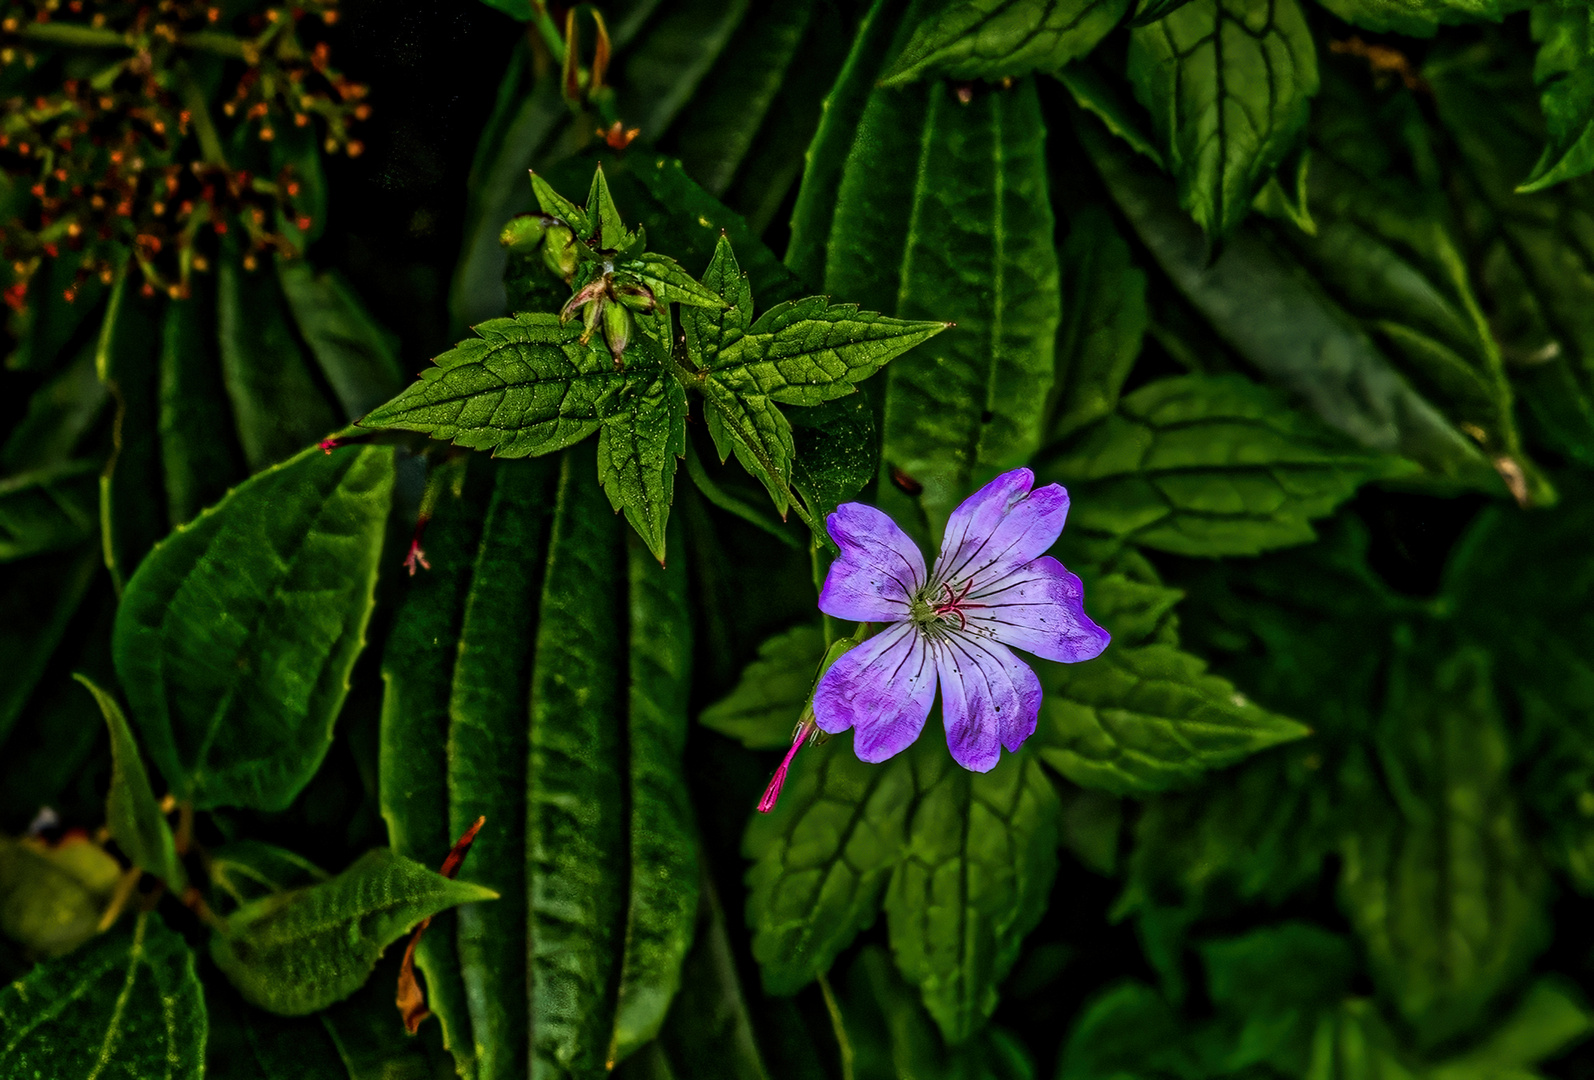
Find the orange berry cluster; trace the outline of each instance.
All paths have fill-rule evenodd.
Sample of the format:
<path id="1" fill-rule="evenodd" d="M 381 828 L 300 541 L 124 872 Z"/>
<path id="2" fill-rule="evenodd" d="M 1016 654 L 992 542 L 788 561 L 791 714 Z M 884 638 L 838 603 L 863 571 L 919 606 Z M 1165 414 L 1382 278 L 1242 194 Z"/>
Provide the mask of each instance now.
<path id="1" fill-rule="evenodd" d="M 226 20 L 211 0 L 0 0 L 0 86 L 30 88 L 0 101 L 0 190 L 13 196 L 0 202 L 0 283 L 6 304 L 19 313 L 29 306 L 29 286 L 46 259 L 74 259 L 75 277 L 63 296 L 69 302 L 91 277 L 109 281 L 125 259 L 135 263 L 146 294 L 188 295 L 191 273 L 208 269 L 218 238 L 230 234 L 249 266 L 265 253 L 295 251 L 295 241 L 279 224 L 286 218 L 300 233 L 313 225 L 304 209 L 303 179 L 285 154 L 272 155 L 271 146 L 285 127 L 312 130 L 295 144 L 309 152 L 362 152 L 349 128 L 368 115 L 367 89 L 332 69 L 326 42 L 305 43 L 301 31 L 337 21 L 336 0 L 301 0 L 291 7 L 262 7 Z"/>

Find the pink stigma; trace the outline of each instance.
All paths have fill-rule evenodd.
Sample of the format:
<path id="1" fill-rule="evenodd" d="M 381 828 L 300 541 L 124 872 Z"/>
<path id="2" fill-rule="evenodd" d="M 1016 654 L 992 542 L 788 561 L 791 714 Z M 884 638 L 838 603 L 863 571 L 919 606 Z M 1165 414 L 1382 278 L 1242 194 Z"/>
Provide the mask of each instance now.
<path id="1" fill-rule="evenodd" d="M 803 724 L 799 728 L 791 747 L 778 767 L 758 804 L 757 808 L 760 813 L 769 813 L 774 809 L 787 775 L 790 764 L 807 739 L 812 730 L 811 724 Z"/>
<path id="2" fill-rule="evenodd" d="M 418 534 L 412 541 L 404 564 L 408 569 L 410 576 L 414 576 L 417 570 L 417 563 L 420 568 L 431 570 L 430 565 L 421 546 Z"/>
<path id="3" fill-rule="evenodd" d="M 336 437 L 330 437 L 321 441 L 318 446 L 325 454 L 330 455 L 334 449 L 344 445 L 344 440 Z"/>

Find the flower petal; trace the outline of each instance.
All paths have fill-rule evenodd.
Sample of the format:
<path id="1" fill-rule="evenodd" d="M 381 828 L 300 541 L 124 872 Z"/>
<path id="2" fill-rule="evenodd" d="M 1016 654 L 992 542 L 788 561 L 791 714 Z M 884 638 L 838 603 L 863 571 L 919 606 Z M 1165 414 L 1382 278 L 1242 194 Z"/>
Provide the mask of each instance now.
<path id="1" fill-rule="evenodd" d="M 921 631 L 912 623 L 896 623 L 839 658 L 821 679 L 814 693 L 813 712 L 819 728 L 833 734 L 855 728 L 854 750 L 861 761 L 879 763 L 906 749 L 921 733 L 935 695 L 936 673 L 933 652 Z"/>
<path id="2" fill-rule="evenodd" d="M 949 518 L 934 576 L 936 581 L 958 583 L 974 579 L 977 583 L 1028 563 L 1049 549 L 1061 534 L 1069 507 L 1068 493 L 1056 483 L 1031 491 L 1034 478 L 1030 469 L 1019 469 L 1000 475 L 962 503 Z"/>
<path id="3" fill-rule="evenodd" d="M 973 587 L 965 600 L 963 610 L 968 634 L 1002 642 L 1045 659 L 1071 663 L 1098 657 L 1110 641 L 1110 635 L 1083 612 L 1081 580 L 1052 557 L 1041 557 L 999 578 Z"/>
<path id="4" fill-rule="evenodd" d="M 858 503 L 843 503 L 827 518 L 827 530 L 842 552 L 830 567 L 818 603 L 820 610 L 836 618 L 862 622 L 886 622 L 907 619 L 911 597 L 926 581 L 924 558 L 916 545 L 887 515 L 873 507 Z"/>
<path id="5" fill-rule="evenodd" d="M 1034 672 L 1002 644 L 954 631 L 939 641 L 936 656 L 941 685 L 943 717 L 950 754 L 960 765 L 972 771 L 987 772 L 997 764 L 1002 746 L 1013 752 L 1035 731 L 1043 691 Z"/>

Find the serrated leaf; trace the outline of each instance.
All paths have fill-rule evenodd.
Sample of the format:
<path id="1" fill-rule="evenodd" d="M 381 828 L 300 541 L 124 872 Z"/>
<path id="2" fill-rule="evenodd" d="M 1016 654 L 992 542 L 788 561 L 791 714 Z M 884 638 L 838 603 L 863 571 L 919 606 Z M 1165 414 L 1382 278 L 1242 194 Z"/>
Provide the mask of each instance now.
<path id="1" fill-rule="evenodd" d="M 624 371 L 616 371 L 607 350 L 580 342 L 580 325 L 562 326 L 554 313 L 523 313 L 511 319 L 493 319 L 475 328 L 479 338 L 464 341 L 437 359 L 418 381 L 359 421 L 365 428 L 414 430 L 473 449 L 490 449 L 503 458 L 548 454 L 592 435 L 613 411 L 615 399 L 625 381 Z"/>
<path id="2" fill-rule="evenodd" d="M 547 180 L 533 171 L 530 176 L 533 193 L 542 212 L 561 220 L 579 235 L 586 235 L 592 230 L 587 212 L 558 193 Z M 595 185 L 598 178 L 596 174 L 594 180 Z"/>
<path id="3" fill-rule="evenodd" d="M 1060 3 L 1043 0 L 957 0 L 918 24 L 908 44 L 881 81 L 881 85 L 897 87 L 930 75 L 960 79 L 982 79 L 992 81 L 1057 70 L 1088 53 L 1121 19 L 1129 7 L 1129 0 L 1066 0 Z"/>
<path id="4" fill-rule="evenodd" d="M 790 745 L 793 731 L 814 687 L 816 668 L 825 651 L 825 640 L 820 626 L 803 623 L 762 642 L 757 657 L 744 670 L 733 691 L 700 713 L 698 722 L 753 749 L 784 749 Z"/>
<path id="5" fill-rule="evenodd" d="M 80 837 L 52 846 L 31 838 L 14 839 L 0 834 L 0 935 L 45 959 L 72 952 L 99 933 L 99 923 L 123 874 L 121 865 L 99 845 Z"/>
<path id="6" fill-rule="evenodd" d="M 1309 101 L 1318 84 L 1315 48 L 1303 14 L 1295 0 L 1191 0 L 1159 21 L 1132 31 L 1128 72 L 1138 100 L 1150 111 L 1162 147 L 1178 183 L 1180 203 L 1214 242 L 1227 237 L 1246 216 L 1258 187 L 1291 146 L 1307 117 Z"/>
<path id="7" fill-rule="evenodd" d="M 1240 376 L 1189 376 L 1157 380 L 1123 399 L 1117 413 L 1085 432 L 1040 470 L 1043 476 L 1063 481 L 1075 499 L 1072 528 L 1185 555 L 1251 554 L 1314 539 L 1310 519 L 1328 514 L 1363 483 L 1411 471 L 1405 462 L 1353 448 L 1333 433 L 1287 407 L 1275 393 Z"/>
<path id="8" fill-rule="evenodd" d="M 905 978 L 919 986 L 926 1008 L 950 1045 L 965 1043 L 997 1007 L 997 986 L 1011 969 L 1025 935 L 1041 920 L 1057 866 L 1059 800 L 1051 780 L 1035 759 L 1025 753 L 988 773 L 971 773 L 953 763 L 936 739 L 928 738 L 912 756 L 917 794 L 901 860 L 894 869 L 885 902 L 894 957 Z"/>
<path id="9" fill-rule="evenodd" d="M 1307 727 L 1250 703 L 1224 679 L 1207 673 L 1203 661 L 1170 645 L 1152 644 L 1134 648 L 1115 648 L 1088 664 L 1046 667 L 1042 674 L 1046 692 L 1034 745 L 1041 758 L 1076 783 L 1121 794 L 1157 792 L 1188 784 L 1211 770 L 1227 767 L 1261 750 L 1309 735 Z"/>
<path id="10" fill-rule="evenodd" d="M 1007 90 L 990 89 L 963 105 L 948 84 L 937 83 L 904 91 L 877 89 L 869 97 L 836 193 L 825 267 L 824 289 L 902 318 L 954 320 L 958 329 L 892 366 L 888 373 L 883 413 L 883 467 L 900 471 L 923 487 L 919 504 L 936 527 L 983 476 L 1026 460 L 1041 442 L 1059 320 L 1058 271 L 1044 155 L 1044 126 L 1034 83 L 1025 79 Z"/>
<path id="11" fill-rule="evenodd" d="M 76 678 L 94 697 L 106 720 L 111 735 L 112 771 L 106 806 L 106 821 L 111 837 L 133 865 L 159 878 L 175 895 L 181 895 L 187 884 L 187 875 L 177 853 L 173 835 L 156 799 L 130 728 L 116 698 L 79 673 Z"/>
<path id="12" fill-rule="evenodd" d="M 1296 267 L 1247 228 L 1237 233 L 1214 262 L 1200 233 L 1178 210 L 1167 184 L 1107 140 L 1091 122 L 1082 122 L 1077 130 L 1109 189 L 1141 238 L 1178 287 L 1243 358 L 1308 411 L 1358 445 L 1386 453 L 1397 453 L 1452 481 L 1498 491 L 1500 478 L 1474 443 L 1450 425 L 1434 405 L 1416 393 L 1368 337 L 1302 279 Z"/>
<path id="13" fill-rule="evenodd" d="M 1525 837 L 1509 781 L 1509 754 L 1486 653 L 1468 649 L 1445 660 L 1432 671 L 1414 672 L 1411 658 L 1395 669 L 1388 708 L 1377 740 L 1379 776 L 1359 777 L 1345 794 L 1359 809 L 1359 822 L 1342 843 L 1341 904 L 1364 944 L 1373 978 L 1414 1030 L 1419 1047 L 1431 1047 L 1470 1029 L 1503 991 L 1519 978 L 1547 941 L 1545 878 L 1540 863 Z"/>
<path id="14" fill-rule="evenodd" d="M 633 347 L 633 364 L 628 370 L 628 382 L 615 398 L 616 408 L 600 429 L 597 453 L 599 480 L 613 508 L 624 513 L 659 562 L 664 563 L 666 527 L 673 496 L 677 460 L 685 455 L 686 398 L 681 384 L 663 364 L 647 367 L 637 361 L 636 354 L 643 350 Z"/>
<path id="15" fill-rule="evenodd" d="M 784 517 L 792 502 L 791 483 L 796 453 L 791 424 L 782 412 L 767 396 L 760 394 L 739 394 L 711 377 L 701 383 L 706 423 L 722 463 L 728 453 L 734 453 L 740 463 L 769 493 L 777 511 Z"/>
<path id="16" fill-rule="evenodd" d="M 497 899 L 493 890 L 445 878 L 384 848 L 366 853 L 343 872 L 323 883 L 274 894 L 246 903 L 224 919 L 212 934 L 210 954 L 220 969 L 249 1003 L 281 1015 L 306 1015 L 348 997 L 363 985 L 384 950 L 425 918 L 451 906 Z"/>
<path id="17" fill-rule="evenodd" d="M 287 806 L 315 771 L 331 742 L 332 723 L 342 703 L 370 614 L 393 477 L 392 450 L 373 446 L 325 455 L 314 446 L 296 458 L 258 474 L 155 548 L 129 583 L 117 613 L 113 643 L 115 666 L 146 749 L 179 799 L 201 808 L 232 806 L 278 809 Z"/>
<path id="18" fill-rule="evenodd" d="M 1097 207 L 1086 207 L 1075 216 L 1061 255 L 1064 310 L 1056 357 L 1057 373 L 1051 393 L 1051 438 L 1061 438 L 1114 411 L 1123 383 L 1138 355 L 1148 322 L 1145 273 L 1131 265 L 1128 246 L 1115 229 L 1107 212 Z"/>
<path id="19" fill-rule="evenodd" d="M 34 968 L 26 977 L 0 990 L 0 1075 L 17 1078 L 99 1076 L 129 1080 L 199 1080 L 203 1076 L 207 1024 L 203 997 L 192 954 L 181 937 L 166 928 L 154 912 L 141 913 L 130 930 L 105 934 L 88 947 Z"/>
<path id="20" fill-rule="evenodd" d="M 1585 5 L 1549 0 L 1542 0 L 1533 6 L 1531 26 L 1534 39 L 1541 44 L 1534 68 L 1534 79 L 1541 89 L 1541 107 L 1548 136 L 1547 145 L 1531 173 L 1517 188 L 1520 193 L 1534 192 L 1594 170 L 1594 10 Z"/>
<path id="21" fill-rule="evenodd" d="M 599 251 L 623 251 L 630 247 L 636 237 L 626 229 L 611 195 L 600 163 L 594 172 L 585 209 L 587 221 L 587 233 L 579 235 L 589 248 Z"/>
<path id="22" fill-rule="evenodd" d="M 671 257 L 654 252 L 647 252 L 638 257 L 616 263 L 616 271 L 632 274 L 651 290 L 660 303 L 673 302 L 695 307 L 714 308 L 721 306 L 721 299 L 713 290 L 695 280 Z"/>
<path id="23" fill-rule="evenodd" d="M 302 259 L 287 260 L 275 259 L 278 278 L 299 331 L 338 400 L 344 415 L 351 419 L 361 416 L 398 391 L 406 381 L 395 341 L 374 319 L 342 277 L 334 272 L 317 273 Z"/>
<path id="24" fill-rule="evenodd" d="M 907 815 L 914 788 L 913 770 L 904 756 L 875 767 L 858 761 L 845 734 L 809 751 L 795 763 L 775 811 L 755 817 L 748 825 L 742 849 L 755 862 L 748 872 L 747 918 L 754 931 L 752 949 L 768 993 L 791 994 L 828 969 L 838 953 L 875 919 L 890 874 L 906 840 Z"/>
<path id="25" fill-rule="evenodd" d="M 96 530 L 101 462 L 79 459 L 0 479 L 0 563 L 72 547 L 93 535 Z"/>

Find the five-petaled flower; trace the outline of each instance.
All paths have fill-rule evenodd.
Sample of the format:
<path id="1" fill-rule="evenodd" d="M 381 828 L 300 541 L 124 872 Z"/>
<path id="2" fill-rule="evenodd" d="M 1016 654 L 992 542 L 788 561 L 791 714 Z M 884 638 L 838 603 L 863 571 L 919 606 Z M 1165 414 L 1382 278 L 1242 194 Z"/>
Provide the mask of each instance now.
<path id="1" fill-rule="evenodd" d="M 821 677 L 812 699 L 813 715 L 819 729 L 834 734 L 853 728 L 856 755 L 865 762 L 881 762 L 907 748 L 921 733 L 939 686 L 949 751 L 960 766 L 983 773 L 996 765 L 1003 747 L 1013 752 L 1035 731 L 1042 694 L 1037 675 L 1009 649 L 1009 645 L 1049 661 L 1074 662 L 1096 658 L 1108 644 L 1109 634 L 1084 615 L 1081 580 L 1045 553 L 1061 535 L 1069 504 L 1067 491 L 1055 484 L 1032 491 L 1033 473 L 1023 468 L 998 476 L 952 512 L 936 565 L 928 574 L 920 550 L 889 517 L 872 506 L 844 503 L 828 518 L 829 533 L 842 552 L 831 566 L 818 602 L 821 610 L 836 618 L 887 625 L 883 630 L 845 654 Z"/>

